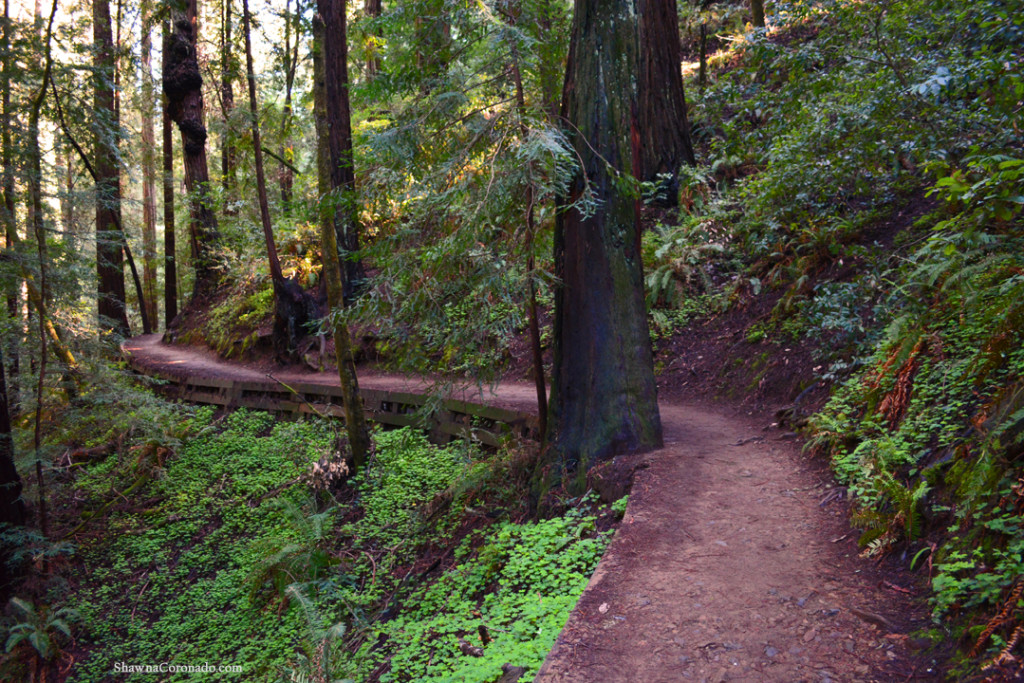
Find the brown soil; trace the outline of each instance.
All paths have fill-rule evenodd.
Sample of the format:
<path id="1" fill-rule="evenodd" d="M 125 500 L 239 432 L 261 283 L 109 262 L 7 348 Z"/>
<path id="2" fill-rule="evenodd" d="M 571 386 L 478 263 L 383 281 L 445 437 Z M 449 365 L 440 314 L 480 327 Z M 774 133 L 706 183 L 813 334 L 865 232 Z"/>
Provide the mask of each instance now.
<path id="1" fill-rule="evenodd" d="M 663 397 L 664 450 L 631 458 L 624 470 L 637 472 L 623 523 L 539 675 L 537 681 L 866 681 L 939 680 L 936 663 L 912 649 L 908 633 L 927 624 L 921 577 L 879 568 L 875 562 L 859 558 L 855 532 L 849 530 L 843 494 L 820 465 L 802 456 L 793 434 L 765 430 L 765 420 L 727 414 L 722 408 Z M 284 381 L 337 382 L 335 375 L 223 361 L 210 352 L 162 344 L 155 335 L 127 341 L 124 350 L 146 360 L 147 367 L 181 375 L 196 374 L 222 378 L 263 379 L 269 374 Z M 458 392 L 467 399 L 530 410 L 535 400 L 532 384 L 504 382 L 493 389 L 463 386 Z M 421 390 L 430 383 L 373 372 L 360 373 L 361 386 Z"/>

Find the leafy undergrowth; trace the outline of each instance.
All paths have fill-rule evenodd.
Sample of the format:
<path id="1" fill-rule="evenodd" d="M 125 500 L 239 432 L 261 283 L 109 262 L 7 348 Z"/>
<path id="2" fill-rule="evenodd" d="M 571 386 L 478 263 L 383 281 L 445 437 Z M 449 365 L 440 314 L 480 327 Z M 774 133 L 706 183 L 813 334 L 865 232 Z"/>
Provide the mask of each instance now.
<path id="1" fill-rule="evenodd" d="M 37 660 L 67 671 L 69 681 L 115 680 L 132 670 L 132 680 L 276 681 L 281 680 L 490 680 L 501 675 L 503 664 L 526 667 L 528 675 L 537 671 L 608 542 L 610 532 L 596 531 L 599 514 L 604 528 L 614 514 L 588 498 L 569 502 L 565 516 L 529 521 L 511 474 L 522 455 L 516 452 L 485 453 L 465 442 L 438 448 L 412 429 L 376 433 L 372 463 L 356 477 L 346 477 L 337 424 L 325 421 L 277 422 L 270 414 L 241 410 L 219 417 L 206 407 L 169 417 L 176 437 L 144 459 L 145 446 L 129 438 L 107 455 L 86 463 L 65 485 L 66 515 L 85 520 L 72 536 L 74 556 L 52 570 L 61 577 L 25 605 L 31 617 L 7 624 L 12 635 L 23 634 L 4 664 L 6 670 L 27 673 Z M 45 634 L 53 646 L 43 654 L 30 634 Z M 125 666 L 164 666 L 149 673 Z"/>

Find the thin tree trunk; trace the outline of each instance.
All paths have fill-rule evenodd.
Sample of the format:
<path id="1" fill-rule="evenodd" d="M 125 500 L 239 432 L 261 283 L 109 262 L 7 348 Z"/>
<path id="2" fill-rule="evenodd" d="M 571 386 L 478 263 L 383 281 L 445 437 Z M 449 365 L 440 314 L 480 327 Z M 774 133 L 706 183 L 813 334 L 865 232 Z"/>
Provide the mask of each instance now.
<path id="1" fill-rule="evenodd" d="M 55 84 L 51 77 L 50 82 L 54 96 L 54 103 L 58 116 L 58 121 L 65 136 L 71 145 L 76 151 L 94 182 L 99 185 L 101 181 L 101 177 L 96 167 L 91 164 L 87 155 L 72 135 L 66 121 Z M 113 226 L 122 239 L 120 255 L 127 261 L 133 280 L 138 301 L 144 301 L 144 296 L 142 284 L 133 256 L 127 241 L 123 239 L 125 233 L 119 211 L 112 214 Z M 144 330 L 151 329 L 146 309 L 143 305 L 140 309 Z M 123 283 L 123 268 L 122 270 L 122 285 Z"/>
<path id="2" fill-rule="evenodd" d="M 379 29 L 375 27 L 368 32 L 369 37 L 371 38 L 372 46 L 368 49 L 365 68 L 368 81 L 374 79 L 381 70 L 381 63 L 377 47 L 382 37 Z M 382 13 L 382 0 L 365 0 L 364 5 L 364 13 L 366 17 L 372 21 L 379 19 Z"/>
<path id="3" fill-rule="evenodd" d="M 535 268 L 534 241 L 536 232 L 535 219 L 535 202 L 536 190 L 531 178 L 527 191 L 526 232 L 524 243 L 527 259 L 528 299 L 527 303 L 528 323 L 538 407 L 539 427 L 543 448 L 546 437 L 547 425 L 548 402 L 538 312 L 534 272 Z M 520 134 L 525 138 L 528 132 L 525 120 L 526 112 L 526 103 L 519 61 L 518 50 L 513 42 L 512 47 L 512 74 L 515 87 L 517 108 L 520 118 Z M 509 23 L 515 26 L 515 16 L 509 15 Z"/>
<path id="4" fill-rule="evenodd" d="M 236 151 L 234 143 L 231 120 L 231 114 L 235 107 L 233 85 L 234 70 L 232 35 L 232 0 L 223 0 L 223 12 L 221 38 L 221 87 L 222 113 L 224 121 L 224 134 L 221 147 L 221 163 L 222 185 L 229 204 L 235 199 L 234 192 L 237 187 L 236 166 Z"/>
<path id="5" fill-rule="evenodd" d="M 173 138 L 172 123 L 165 97 L 162 115 L 162 171 L 163 193 L 164 243 L 164 291 L 165 327 L 169 327 L 178 313 L 176 257 L 173 158 Z"/>
<path id="6" fill-rule="evenodd" d="M 296 0 L 294 19 L 290 12 L 290 0 L 286 0 L 285 17 L 285 43 L 284 47 L 285 95 L 282 114 L 281 129 L 281 151 L 282 167 L 279 173 L 279 182 L 282 204 L 286 213 L 290 215 L 294 181 L 292 168 L 294 167 L 294 154 L 291 138 L 293 113 L 292 96 L 300 42 L 297 19 L 301 16 L 302 9 L 300 0 Z M 291 38 L 294 24 L 294 44 Z"/>
<path id="7" fill-rule="evenodd" d="M 94 146 L 96 177 L 96 253 L 98 288 L 97 299 L 100 329 L 111 331 L 123 336 L 129 336 L 125 294 L 123 249 L 125 236 L 120 230 L 121 195 L 117 148 L 118 122 L 114 89 L 112 83 L 115 76 L 115 59 L 108 0 L 93 0 L 94 68 Z"/>
<path id="8" fill-rule="evenodd" d="M 187 0 L 184 12 L 173 12 L 173 30 L 163 51 L 163 88 L 171 118 L 177 124 L 182 140 L 182 153 L 186 187 L 189 193 L 190 215 L 190 243 L 193 263 L 196 274 L 192 300 L 197 302 L 213 291 L 217 278 L 217 251 L 221 242 L 211 194 L 206 150 L 207 132 L 204 124 L 202 88 L 202 79 L 198 65 L 196 44 L 198 35 L 196 0 Z"/>
<path id="9" fill-rule="evenodd" d="M 33 217 L 33 231 L 36 239 L 40 278 L 39 283 L 41 291 L 38 297 L 40 337 L 41 349 L 36 401 L 34 438 L 38 492 L 38 509 L 40 529 L 43 536 L 47 536 L 47 520 L 45 500 L 45 483 L 40 456 L 41 417 L 47 355 L 47 316 L 45 298 L 48 254 L 47 256 L 42 195 L 42 158 L 39 140 L 40 133 L 39 124 L 40 114 L 52 68 L 52 60 L 50 48 L 54 18 L 57 10 L 58 0 L 54 0 L 47 25 L 44 45 L 45 57 L 43 77 L 38 90 L 32 102 L 29 118 L 28 140 L 29 146 L 29 194 Z"/>
<path id="10" fill-rule="evenodd" d="M 141 55 L 142 73 L 142 127 L 143 255 L 143 275 L 146 309 L 152 330 L 158 329 L 156 218 L 155 191 L 155 161 L 156 155 L 154 121 L 155 109 L 154 92 L 151 69 L 152 35 L 152 7 L 151 0 L 142 0 L 142 17 Z"/>
<path id="11" fill-rule="evenodd" d="M 702 22 L 700 30 L 699 74 L 698 81 L 702 94 L 707 84 L 707 22 Z"/>
<path id="12" fill-rule="evenodd" d="M 6 250 L 13 250 L 17 237 L 13 150 L 11 104 L 11 26 L 9 11 L 9 0 L 4 0 L 3 34 L 1 46 L 3 58 L 0 87 L 3 111 L 0 123 L 0 140 L 2 144 L 0 159 L 2 165 L 3 201 L 2 214 Z M 8 410 L 12 416 L 18 415 L 20 403 L 19 378 L 19 339 L 21 335 L 21 322 L 20 283 L 6 293 L 7 314 L 14 325 L 11 336 L 0 339 L 0 343 L 8 346 L 10 371 L 7 386 Z"/>
<path id="13" fill-rule="evenodd" d="M 276 247 L 269 210 L 258 116 L 255 78 L 250 33 L 251 19 L 247 0 L 243 0 L 243 30 L 246 55 L 247 79 L 256 173 L 258 201 L 268 260 L 270 274 L 276 292 L 279 296 L 284 287 L 284 280 Z"/>
<path id="14" fill-rule="evenodd" d="M 347 184 L 338 184 L 339 175 L 335 171 L 341 165 L 331 146 L 332 137 L 349 140 L 347 159 L 351 160 L 351 132 L 343 130 L 349 128 L 347 88 L 340 88 L 341 102 L 330 103 L 329 85 L 333 82 L 345 85 L 347 78 L 347 58 L 344 5 L 343 0 L 318 0 L 318 15 L 314 17 L 314 79 L 315 119 L 317 131 L 318 175 L 320 201 L 320 221 L 324 277 L 327 290 L 328 316 L 345 308 L 345 278 L 337 242 L 339 221 L 354 221 L 354 206 L 351 201 L 354 185 L 351 162 L 346 166 L 352 180 Z M 356 470 L 364 467 L 370 451 L 370 441 L 352 355 L 348 326 L 343 321 L 332 320 L 336 359 L 345 412 L 346 428 Z M 348 193 L 347 201 L 333 201 L 336 196 Z"/>
<path id="15" fill-rule="evenodd" d="M 643 289 L 638 200 L 618 187 L 617 177 L 637 174 L 641 166 L 640 96 L 641 48 L 638 5 L 644 0 L 577 0 L 562 107 L 568 134 L 582 164 L 555 225 L 555 273 L 560 283 L 555 294 L 554 361 L 549 428 L 549 458 L 537 471 L 542 487 L 559 474 L 577 472 L 577 487 L 588 468 L 597 460 L 620 453 L 650 450 L 663 443 Z M 598 202 L 596 211 L 584 214 L 574 203 L 588 190 Z"/>

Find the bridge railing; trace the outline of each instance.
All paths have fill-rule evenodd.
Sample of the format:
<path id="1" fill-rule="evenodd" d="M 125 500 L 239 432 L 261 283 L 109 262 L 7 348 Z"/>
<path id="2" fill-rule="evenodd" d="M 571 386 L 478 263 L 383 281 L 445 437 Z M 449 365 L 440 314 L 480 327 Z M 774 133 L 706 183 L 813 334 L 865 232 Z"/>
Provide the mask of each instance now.
<path id="1" fill-rule="evenodd" d="M 424 394 L 367 388 L 360 388 L 367 420 L 391 426 L 415 426 L 428 432 L 432 441 L 446 443 L 454 438 L 470 439 L 489 446 L 496 446 L 509 437 L 520 439 L 538 439 L 538 421 L 536 415 L 455 399 L 443 399 L 439 402 Z M 343 399 L 340 387 L 325 384 L 206 378 L 156 371 L 128 353 L 124 353 L 129 366 L 138 373 L 160 379 L 167 383 L 168 392 L 172 397 L 194 403 L 231 408 L 243 407 L 271 412 L 293 418 L 307 414 L 316 414 L 344 419 Z M 433 400 L 432 411 L 424 409 Z"/>

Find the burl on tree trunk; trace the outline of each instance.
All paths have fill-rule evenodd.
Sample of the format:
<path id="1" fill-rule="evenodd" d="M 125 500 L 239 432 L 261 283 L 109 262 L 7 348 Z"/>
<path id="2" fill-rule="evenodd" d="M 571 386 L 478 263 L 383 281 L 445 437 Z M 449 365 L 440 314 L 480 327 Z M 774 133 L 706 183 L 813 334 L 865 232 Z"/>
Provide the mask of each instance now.
<path id="1" fill-rule="evenodd" d="M 581 476 L 594 461 L 620 453 L 645 451 L 662 446 L 662 435 L 643 289 L 638 200 L 624 187 L 622 178 L 638 173 L 642 161 L 637 78 L 641 49 L 636 0 L 582 0 L 577 3 L 563 103 L 568 135 L 584 166 L 571 186 L 568 209 L 557 220 L 555 238 L 555 268 L 561 284 L 555 296 L 554 363 L 549 427 L 551 450 L 549 474 L 577 471 Z M 592 212 L 586 214 L 572 204 L 589 189 L 597 203 Z"/>
<path id="2" fill-rule="evenodd" d="M 184 14 L 174 13 L 173 30 L 164 46 L 162 83 L 169 113 L 181 134 L 186 186 L 190 196 L 190 241 L 196 276 L 196 282 L 193 297 L 210 292 L 216 282 L 216 251 L 219 241 L 219 230 L 211 199 L 206 151 L 207 132 L 204 124 L 202 84 L 196 53 L 196 0 L 189 0 Z"/>

